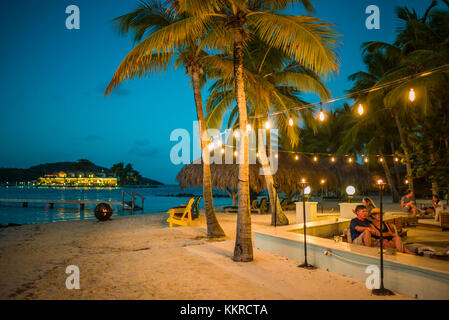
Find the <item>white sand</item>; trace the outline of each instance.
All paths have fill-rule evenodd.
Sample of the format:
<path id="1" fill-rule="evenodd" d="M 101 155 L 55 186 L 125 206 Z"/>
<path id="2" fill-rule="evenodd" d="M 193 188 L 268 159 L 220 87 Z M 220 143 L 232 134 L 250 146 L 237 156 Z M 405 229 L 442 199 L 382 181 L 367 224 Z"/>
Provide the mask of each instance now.
<path id="1" fill-rule="evenodd" d="M 114 218 L 109 222 L 85 221 L 72 221 L 7 228 L 0 230 L 0 299 L 250 299 L 403 299 L 407 298 L 398 294 L 392 297 L 374 297 L 361 280 L 349 278 L 322 270 L 305 270 L 297 268 L 297 262 L 260 250 L 254 250 L 254 262 L 236 263 L 231 260 L 234 245 L 236 214 L 219 214 L 218 218 L 227 235 L 227 241 L 213 242 L 206 240 L 205 220 L 203 215 L 192 227 L 179 227 L 169 228 L 165 220 L 167 215 L 163 213 Z M 68 290 L 64 284 L 68 276 L 65 272 L 67 265 L 76 265 L 80 268 L 81 290 Z M 270 215 L 252 215 L 253 226 L 269 225 Z M 294 221 L 294 215 L 290 213 L 288 218 Z"/>

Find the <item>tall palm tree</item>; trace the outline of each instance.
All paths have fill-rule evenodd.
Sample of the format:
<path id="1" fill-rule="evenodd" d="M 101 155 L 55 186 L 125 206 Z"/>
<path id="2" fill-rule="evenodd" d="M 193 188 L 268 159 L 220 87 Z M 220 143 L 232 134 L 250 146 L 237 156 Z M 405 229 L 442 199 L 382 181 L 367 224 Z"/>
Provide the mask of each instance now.
<path id="1" fill-rule="evenodd" d="M 201 82 L 204 82 L 205 72 L 204 59 L 207 55 L 201 44 L 200 32 L 191 31 L 187 36 L 182 27 L 190 22 L 191 17 L 178 14 L 174 9 L 163 6 L 160 1 L 142 1 L 136 10 L 114 19 L 118 24 L 119 30 L 123 33 L 134 32 L 134 41 L 139 43 L 125 58 L 115 73 L 104 94 L 110 94 L 113 89 L 121 84 L 122 80 L 145 76 L 149 73 L 155 73 L 166 70 L 171 65 L 178 66 L 182 65 L 190 77 L 193 88 L 197 115 L 199 123 L 203 165 L 203 193 L 207 226 L 207 236 L 211 238 L 223 237 L 225 234 L 218 221 L 214 209 L 212 191 L 210 165 L 210 155 L 208 149 L 209 140 L 202 103 L 201 88 Z"/>
<path id="2" fill-rule="evenodd" d="M 274 123 L 274 128 L 279 128 L 280 136 L 287 138 L 284 143 L 288 141 L 289 149 L 298 144 L 299 131 L 288 123 L 291 118 L 295 124 L 300 116 L 306 121 L 310 121 L 313 117 L 311 109 L 301 110 L 290 110 L 306 103 L 298 98 L 300 91 L 315 92 L 324 100 L 330 99 L 330 92 L 317 76 L 297 63 L 287 60 L 277 48 L 266 48 L 265 44 L 258 39 L 252 39 L 245 50 L 244 65 L 244 75 L 248 112 L 251 116 L 249 121 L 252 127 L 258 134 L 257 138 L 258 144 L 257 150 L 259 155 L 258 159 L 261 164 L 270 201 L 270 210 L 272 214 L 272 225 L 288 225 L 288 219 L 283 212 L 274 187 L 274 182 L 263 137 L 264 124 L 262 120 L 267 118 L 270 113 L 277 113 L 270 118 Z M 214 83 L 206 108 L 208 112 L 207 123 L 217 126 L 222 122 L 224 113 L 232 109 L 231 115 L 229 124 L 238 119 L 238 111 L 237 107 L 232 108 L 234 104 L 234 86 L 231 57 L 215 57 L 215 64 L 223 66 L 217 70 L 228 70 L 228 74 L 221 75 L 219 80 Z M 267 131 L 267 146 L 269 139 L 269 131 Z M 271 162 L 275 159 L 270 152 Z M 232 127 L 239 127 L 235 123 Z"/>
<path id="3" fill-rule="evenodd" d="M 339 43 L 337 35 L 332 29 L 330 24 L 314 17 L 278 14 L 290 4 L 301 3 L 310 11 L 312 7 L 309 0 L 292 1 L 274 0 L 257 1 L 239 0 L 180 0 L 171 2 L 182 12 L 187 12 L 198 21 L 209 25 L 213 33 L 220 35 L 209 39 L 208 44 L 220 50 L 228 52 L 231 44 L 234 63 L 235 96 L 239 115 L 239 127 L 241 131 L 241 139 L 239 152 L 242 158 L 239 168 L 239 182 L 238 187 L 239 207 L 237 221 L 237 230 L 233 261 L 253 261 L 253 255 L 249 195 L 249 185 L 248 138 L 247 125 L 248 121 L 244 80 L 244 49 L 248 40 L 253 36 L 260 38 L 267 46 L 279 49 L 288 57 L 302 64 L 307 68 L 322 76 L 338 71 L 338 58 L 335 50 Z"/>

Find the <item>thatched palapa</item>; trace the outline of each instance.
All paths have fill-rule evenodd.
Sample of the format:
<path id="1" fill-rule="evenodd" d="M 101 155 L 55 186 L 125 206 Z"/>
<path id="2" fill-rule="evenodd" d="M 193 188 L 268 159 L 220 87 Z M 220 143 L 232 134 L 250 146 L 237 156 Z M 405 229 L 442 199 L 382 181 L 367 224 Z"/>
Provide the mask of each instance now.
<path id="1" fill-rule="evenodd" d="M 295 160 L 294 155 L 283 152 L 278 152 L 278 167 L 274 179 L 280 185 L 279 189 L 288 195 L 292 195 L 298 191 L 299 183 L 302 178 L 306 179 L 313 189 L 318 190 L 322 179 L 326 179 L 326 188 L 335 188 L 337 185 L 337 176 L 325 167 L 305 156 L 301 156 L 298 160 Z M 220 164 L 212 163 L 211 168 L 212 186 L 217 189 L 227 191 L 231 197 L 235 196 L 238 184 L 238 165 L 234 159 L 234 164 Z M 181 188 L 202 186 L 203 182 L 203 170 L 202 165 L 197 159 L 194 163 L 184 166 L 178 174 L 176 179 L 180 184 Z M 258 161 L 257 164 L 250 164 L 249 169 L 249 185 L 252 190 L 259 193 L 266 189 L 265 177 L 261 173 L 261 166 Z"/>

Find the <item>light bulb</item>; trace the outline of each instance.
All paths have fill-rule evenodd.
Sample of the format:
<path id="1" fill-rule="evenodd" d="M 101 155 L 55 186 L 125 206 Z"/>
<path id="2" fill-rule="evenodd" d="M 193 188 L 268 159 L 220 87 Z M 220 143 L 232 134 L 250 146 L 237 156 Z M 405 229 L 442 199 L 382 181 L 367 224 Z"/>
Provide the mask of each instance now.
<path id="1" fill-rule="evenodd" d="M 385 160 L 382 158 L 380 158 L 379 161 L 382 162 Z"/>
<path id="2" fill-rule="evenodd" d="M 299 156 L 297 154 L 295 157 L 295 160 L 298 160 L 299 158 Z"/>
<path id="3" fill-rule="evenodd" d="M 322 109 L 321 108 L 319 115 L 319 119 L 322 123 L 325 119 L 325 115 Z"/>
<path id="4" fill-rule="evenodd" d="M 349 158 L 348 161 L 350 163 L 352 163 L 353 159 L 351 158 Z"/>
<path id="5" fill-rule="evenodd" d="M 252 128 L 250 124 L 247 124 L 247 131 L 251 131 Z"/>
<path id="6" fill-rule="evenodd" d="M 367 163 L 369 162 L 369 159 L 368 158 L 364 158 L 364 162 Z"/>
<path id="7" fill-rule="evenodd" d="M 271 125 L 272 124 L 268 121 L 266 121 L 265 123 L 265 127 L 268 131 L 270 129 Z"/>
<path id="8" fill-rule="evenodd" d="M 293 126 L 294 122 L 292 118 L 290 118 L 288 122 L 289 124 L 289 126 Z"/>
<path id="9" fill-rule="evenodd" d="M 317 156 L 314 156 L 313 160 L 315 163 L 318 159 Z"/>
<path id="10" fill-rule="evenodd" d="M 377 184 L 381 185 L 381 184 L 385 183 L 383 181 L 383 179 L 379 179 L 377 182 Z"/>
<path id="11" fill-rule="evenodd" d="M 331 162 L 335 162 L 335 157 L 332 157 L 331 160 Z"/>
<path id="12" fill-rule="evenodd" d="M 225 153 L 225 149 L 223 148 L 221 148 L 221 154 L 224 154 Z"/>
<path id="13" fill-rule="evenodd" d="M 399 158 L 397 157 L 395 157 L 394 160 L 395 162 L 399 162 Z"/>
<path id="14" fill-rule="evenodd" d="M 234 153 L 235 158 L 236 156 L 237 158 L 238 153 L 236 150 Z"/>
<path id="15" fill-rule="evenodd" d="M 358 113 L 360 116 L 363 115 L 364 111 L 363 105 L 361 104 L 359 104 L 358 109 Z"/>
<path id="16" fill-rule="evenodd" d="M 323 179 L 319 182 L 322 184 L 326 183 L 325 182 L 325 180 Z"/>
<path id="17" fill-rule="evenodd" d="M 413 88 L 411 89 L 410 90 L 409 95 L 409 99 L 411 102 L 415 102 L 414 101 L 416 97 L 416 95 Z"/>

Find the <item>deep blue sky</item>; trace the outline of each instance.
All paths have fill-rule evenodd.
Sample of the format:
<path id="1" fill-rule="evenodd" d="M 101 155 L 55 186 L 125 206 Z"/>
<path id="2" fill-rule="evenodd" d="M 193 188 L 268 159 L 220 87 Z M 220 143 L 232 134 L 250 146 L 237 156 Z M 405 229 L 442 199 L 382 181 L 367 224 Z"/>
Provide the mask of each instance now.
<path id="1" fill-rule="evenodd" d="M 1 0 L 0 5 L 0 33 L 2 41 L 0 56 L 0 136 L 1 146 L 0 167 L 15 167 L 24 168 L 44 162 L 69 161 L 86 158 L 100 165 L 108 167 L 119 161 L 131 162 L 144 176 L 167 183 L 174 183 L 175 176 L 182 167 L 171 164 L 169 157 L 170 148 L 175 144 L 168 139 L 172 130 L 182 127 L 192 132 L 192 122 L 196 118 L 192 92 L 183 70 L 171 71 L 163 75 L 126 83 L 110 97 L 104 99 L 102 92 L 121 61 L 133 46 L 130 38 L 118 36 L 110 20 L 133 9 L 138 1 L 110 0 Z M 343 47 L 339 50 L 342 62 L 339 75 L 327 83 L 334 96 L 341 96 L 350 85 L 347 80 L 348 75 L 363 68 L 360 55 L 360 43 L 372 40 L 393 41 L 398 22 L 393 10 L 397 5 L 413 7 L 421 12 L 430 4 L 431 0 L 315 0 L 316 16 L 333 22 L 343 37 Z M 70 3 L 79 6 L 81 14 L 81 30 L 66 30 L 65 25 L 66 16 L 65 9 Z M 369 30 L 365 29 L 366 7 L 372 4 L 379 6 L 381 13 L 381 30 Z M 317 102 L 316 98 L 309 96 L 310 102 Z M 298 14 L 304 13 L 295 9 Z"/>

